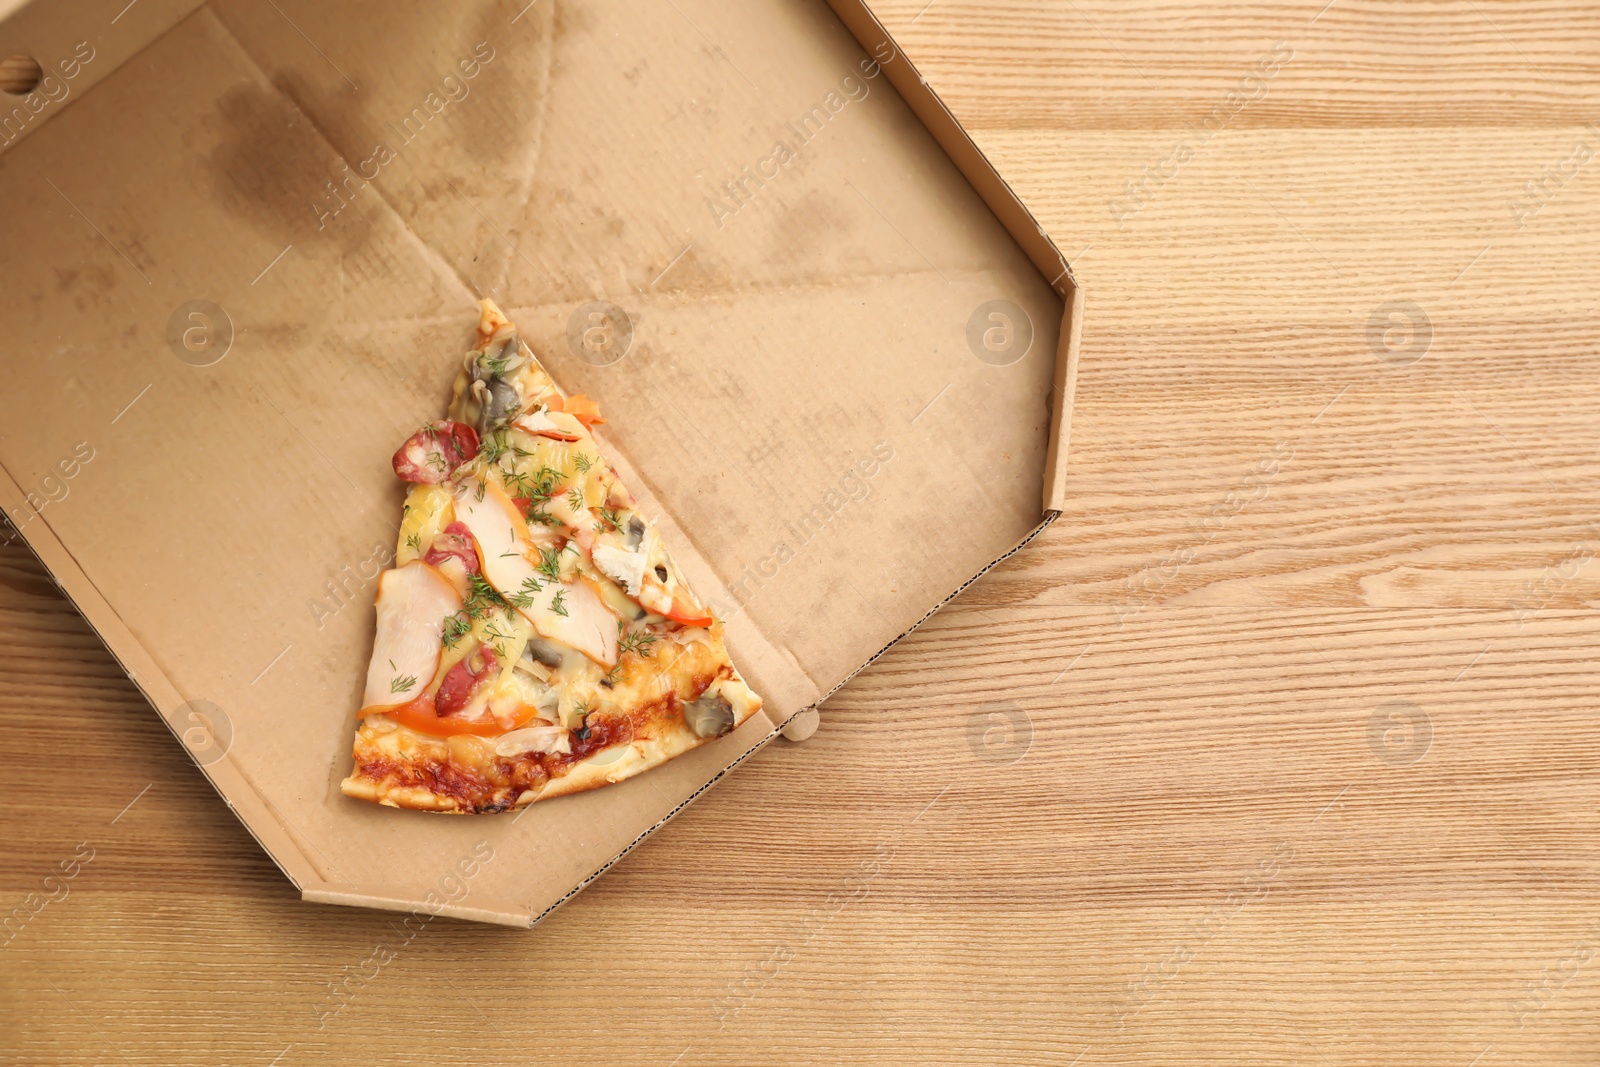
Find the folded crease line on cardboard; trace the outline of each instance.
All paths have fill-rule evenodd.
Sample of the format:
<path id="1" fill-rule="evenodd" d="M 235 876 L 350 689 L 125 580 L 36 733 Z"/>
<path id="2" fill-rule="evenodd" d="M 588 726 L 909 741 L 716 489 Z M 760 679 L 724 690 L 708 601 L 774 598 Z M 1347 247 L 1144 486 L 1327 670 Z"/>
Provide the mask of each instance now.
<path id="1" fill-rule="evenodd" d="M 434 905 L 405 895 L 407 891 L 398 888 L 357 886 L 340 883 L 324 883 L 302 887 L 301 898 L 309 903 L 365 907 L 381 910 L 482 922 L 527 929 L 531 924 L 528 910 L 516 904 L 486 901 L 476 903 L 444 901 Z"/>
<path id="2" fill-rule="evenodd" d="M 1049 511 L 1043 518 L 1024 538 L 1011 548 L 985 565 L 948 595 L 928 610 L 909 627 L 887 643 L 825 694 L 819 704 L 825 701 L 904 638 L 948 604 L 997 565 L 1023 549 L 1059 517 L 1060 511 Z"/>
<path id="3" fill-rule="evenodd" d="M 171 717 L 188 704 L 188 700 L 116 609 L 100 592 L 70 548 L 56 532 L 45 515 L 37 513 L 41 526 L 30 535 L 19 530 L 23 542 L 47 569 L 62 596 L 83 616 L 102 644 L 142 696 L 157 712 L 157 718 L 186 753 L 195 754 Z M 230 773 L 246 786 L 246 794 L 272 812 L 272 823 L 313 872 L 316 866 L 300 840 L 273 805 L 236 764 L 230 754 L 207 764 L 195 759 L 196 769 L 289 881 L 299 889 L 304 873 L 290 868 L 277 848 L 272 847 L 217 778 Z M 0 505 L 10 511 L 11 501 L 24 502 L 25 495 L 11 472 L 0 462 Z M 142 669 L 131 668 L 124 657 L 131 651 L 140 657 Z M 52 562 L 45 557 L 58 555 L 62 557 Z M 83 581 L 70 581 L 74 572 Z M 170 713 L 162 710 L 164 705 L 174 709 Z M 67 574 L 65 582 L 57 574 Z"/>
<path id="4" fill-rule="evenodd" d="M 252 67 L 261 85 L 270 87 L 271 92 L 286 103 L 301 118 L 327 151 L 348 170 L 352 170 L 351 162 L 335 141 L 319 123 L 315 115 L 307 110 L 290 94 L 274 83 L 246 42 L 238 37 L 231 26 L 207 7 L 197 9 L 194 15 L 204 14 L 235 46 Z M 367 185 L 373 190 L 384 213 L 394 220 L 440 275 L 454 280 L 461 288 L 464 299 L 477 300 L 484 295 L 446 258 L 413 228 L 410 221 L 391 201 L 380 183 L 372 182 Z"/>
<path id="5" fill-rule="evenodd" d="M 744 753 L 731 762 L 655 823 L 639 835 L 612 858 L 595 870 L 566 894 L 549 906 L 528 924 L 532 928 L 576 895 L 627 855 L 635 848 L 752 755 L 762 749 L 783 731 L 780 724 Z"/>
<path id="6" fill-rule="evenodd" d="M 876 60 L 892 84 L 976 190 L 1000 222 L 1028 254 L 1047 281 L 1064 299 L 1078 286 L 1069 261 L 1010 184 L 995 167 L 908 56 L 899 49 L 890 33 L 864 0 L 826 0 L 863 48 Z"/>
<path id="7" fill-rule="evenodd" d="M 644 153 L 667 127 L 645 120 L 678 98 L 714 96 L 780 128 L 781 111 L 757 108 L 685 30 L 628 34 L 651 19 L 614 0 L 583 5 L 591 24 L 564 27 L 559 69 L 536 89 L 566 131 L 543 142 L 537 196 L 501 198 L 469 183 L 514 165 L 461 154 L 460 147 L 513 140 L 530 83 L 511 78 L 515 52 L 493 70 L 503 79 L 428 132 L 334 231 L 306 225 L 298 176 L 348 165 L 364 120 L 375 124 L 439 74 L 432 46 L 456 31 L 426 14 L 396 8 L 384 33 L 341 42 L 338 58 L 362 84 L 352 95 L 279 17 L 335 32 L 345 17 L 305 0 L 281 0 L 285 13 L 225 0 L 193 19 L 184 0 L 146 0 L 117 28 L 174 17 L 130 63 L 131 37 L 95 66 L 105 84 L 42 116 L 37 135 L 0 159 L 0 188 L 19 209 L 12 234 L 21 268 L 0 304 L 46 312 L 20 321 L 19 349 L 67 353 L 104 369 L 94 401 L 159 380 L 77 502 L 22 532 L 175 734 L 185 691 L 221 700 L 242 726 L 236 750 L 201 766 L 206 778 L 306 899 L 400 909 L 426 904 L 425 860 L 455 853 L 467 825 L 354 808 L 327 781 L 348 750 L 346 696 L 372 637 L 361 607 L 306 619 L 299 598 L 335 544 L 364 546 L 375 531 L 389 433 L 428 398 L 434 363 L 480 284 L 503 302 L 565 314 L 598 264 L 655 262 L 680 246 L 654 247 L 700 200 L 685 153 L 733 168 L 751 149 L 746 131 L 681 110 L 659 161 L 683 169 L 679 186 L 634 188 L 626 168 L 592 169 L 596 146 L 578 135 L 603 107 L 617 143 Z M 904 450 L 875 505 L 828 529 L 843 540 L 805 552 L 739 622 L 734 661 L 770 700 L 762 719 L 734 745 L 665 770 L 659 798 L 609 790 L 534 808 L 469 898 L 442 901 L 436 913 L 522 926 L 540 921 L 1000 562 L 1027 544 L 1062 511 L 1048 483 L 1042 523 L 1037 475 L 1064 462 L 1075 344 L 1070 330 L 1011 371 L 985 358 L 959 326 L 978 302 L 1014 297 L 1043 337 L 1056 327 L 1062 276 L 1039 267 L 1040 232 L 977 152 L 908 107 L 907 93 L 938 99 L 924 83 L 887 89 L 827 128 L 815 166 L 784 171 L 684 290 L 663 297 L 674 322 L 661 353 L 703 357 L 719 376 L 679 375 L 673 396 L 730 421 L 728 465 L 742 465 L 770 441 L 799 441 L 794 464 L 771 466 L 771 477 L 810 494 L 836 490 L 833 463 L 883 432 Z M 617 425 L 657 478 L 645 478 L 656 515 L 680 532 L 673 547 L 696 587 L 731 589 L 711 563 L 766 560 L 783 515 L 709 477 L 642 400 L 619 391 Z M 857 42 L 819 0 L 759 0 L 721 13 L 728 50 L 772 57 L 772 86 L 804 102 L 863 58 Z M 251 343 L 213 371 L 166 362 L 173 304 L 196 295 L 220 298 Z M 860 420 L 827 391 L 845 381 L 896 402 L 939 397 L 900 385 L 932 368 L 1014 414 L 999 430 L 944 406 L 914 428 L 913 403 Z M 205 610 L 162 602 L 131 569 L 174 536 L 188 535 L 186 569 L 213 575 L 208 613 L 261 620 L 249 635 L 211 641 Z M 895 532 L 928 527 L 938 505 L 923 489 L 946 481 L 983 494 L 994 513 L 977 539 L 910 556 Z M 50 430 L 79 416 L 51 359 L 0 403 L 16 426 Z M 242 428 L 213 418 L 211 452 L 200 457 L 140 415 L 208 417 L 218 397 L 249 395 Z M 253 475 L 276 506 L 230 526 L 190 507 Z M 502 230 L 571 264 L 571 277 L 547 293 L 498 244 Z M 837 572 L 888 576 L 859 599 L 895 595 L 874 618 L 816 592 Z M 888 214 L 823 180 L 842 159 L 881 182 Z M 783 266 L 795 226 L 841 235 L 817 252 L 822 273 Z M 290 638 L 319 654 L 249 690 L 243 680 Z M 144 521 L 112 539 L 90 517 L 138 488 Z M 49 433 L 0 440 L 10 471 L 40 470 Z M 961 434 L 1001 480 L 947 467 L 942 444 Z M 344 480 L 311 487 L 282 463 L 315 463 L 324 447 Z M 326 384 L 362 388 L 361 418 L 330 415 Z M 96 221 L 81 225 L 37 175 L 53 173 Z M 239 118 L 219 94 L 243 85 L 271 106 Z M 183 484 L 146 484 L 156 455 L 189 465 Z M 151 298 L 133 311 L 73 314 L 72 299 L 126 309 L 124 283 Z M 480 198 L 489 233 L 443 187 L 449 177 Z M 648 59 L 642 86 L 622 77 L 618 48 Z M 294 255 L 257 287 L 258 271 L 294 237 Z M 984 264 L 933 280 L 918 262 Z M 539 355 L 569 358 L 553 319 Z M 744 276 L 768 283 L 766 295 L 714 287 Z M 581 390 L 584 368 L 572 361 L 551 372 Z M 84 275 L 71 291 L 37 263 Z M 295 163 L 269 189 L 273 158 Z M 237 574 L 241 557 L 260 563 L 258 578 Z M 806 444 L 835 429 L 836 451 Z M 854 276 L 888 279 L 868 293 Z"/>
<path id="8" fill-rule="evenodd" d="M 1059 514 L 1067 505 L 1066 479 L 1068 471 L 1071 425 L 1074 406 L 1077 371 L 1080 353 L 1086 295 L 1082 288 L 1073 287 L 1065 302 L 1056 364 L 1052 381 L 1050 435 L 1044 471 L 1043 503 L 1046 512 Z"/>

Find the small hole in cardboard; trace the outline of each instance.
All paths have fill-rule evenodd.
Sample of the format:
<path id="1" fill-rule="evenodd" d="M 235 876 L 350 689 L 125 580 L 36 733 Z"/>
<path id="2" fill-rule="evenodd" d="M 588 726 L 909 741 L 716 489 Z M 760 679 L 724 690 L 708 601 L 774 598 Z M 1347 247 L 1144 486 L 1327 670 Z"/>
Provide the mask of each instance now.
<path id="1" fill-rule="evenodd" d="M 12 95 L 21 96 L 32 92 L 39 84 L 43 75 L 43 71 L 39 63 L 30 56 L 19 54 L 0 60 L 0 90 Z"/>

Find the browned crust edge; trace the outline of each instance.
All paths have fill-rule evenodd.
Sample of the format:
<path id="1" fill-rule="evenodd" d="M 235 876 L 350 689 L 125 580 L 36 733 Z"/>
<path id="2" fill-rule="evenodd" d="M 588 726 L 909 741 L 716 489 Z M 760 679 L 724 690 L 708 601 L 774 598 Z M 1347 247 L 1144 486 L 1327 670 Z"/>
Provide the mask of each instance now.
<path id="1" fill-rule="evenodd" d="M 553 776 L 544 775 L 542 784 L 519 789 L 510 773 L 492 780 L 454 767 L 446 758 L 413 758 L 402 763 L 384 755 L 364 761 L 362 736 L 358 733 L 354 753 L 356 766 L 340 786 L 346 796 L 397 808 L 447 814 L 495 814 L 519 809 L 536 802 L 574 794 L 621 782 L 718 738 L 701 738 L 693 733 L 682 718 L 682 701 L 674 696 L 668 707 L 654 707 L 635 717 L 630 737 L 601 747 Z M 734 731 L 761 709 L 762 703 L 729 666 L 720 669 L 722 690 L 734 706 Z M 452 783 L 446 791 L 393 780 L 399 776 Z M 504 760 L 501 765 L 511 766 L 516 761 Z M 698 689 L 708 688 L 714 677 Z"/>

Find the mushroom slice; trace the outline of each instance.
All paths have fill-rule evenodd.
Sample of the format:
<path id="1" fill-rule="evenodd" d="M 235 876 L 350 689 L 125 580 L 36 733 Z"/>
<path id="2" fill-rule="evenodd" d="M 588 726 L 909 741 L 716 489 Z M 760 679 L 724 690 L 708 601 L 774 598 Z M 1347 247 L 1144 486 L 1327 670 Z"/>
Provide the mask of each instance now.
<path id="1" fill-rule="evenodd" d="M 732 705 L 727 699 L 719 694 L 706 694 L 684 706 L 685 721 L 696 736 L 703 738 L 709 738 L 721 736 L 731 731 L 734 721 Z"/>
<path id="2" fill-rule="evenodd" d="M 527 658 L 539 663 L 553 670 L 558 669 L 562 666 L 563 658 L 560 649 L 541 637 L 531 637 L 527 643 L 524 654 Z"/>
<path id="3" fill-rule="evenodd" d="M 520 410 L 522 400 L 514 385 L 498 376 L 489 381 L 487 385 L 488 399 L 480 417 L 480 433 L 485 433 L 490 429 L 503 423 Z"/>

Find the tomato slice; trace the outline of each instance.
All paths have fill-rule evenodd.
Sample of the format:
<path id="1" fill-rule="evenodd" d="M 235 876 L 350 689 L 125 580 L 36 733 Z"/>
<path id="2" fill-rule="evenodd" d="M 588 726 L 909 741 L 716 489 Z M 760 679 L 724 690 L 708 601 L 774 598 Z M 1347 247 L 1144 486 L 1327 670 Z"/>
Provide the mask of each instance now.
<path id="1" fill-rule="evenodd" d="M 674 596 L 671 603 L 671 609 L 666 613 L 666 617 L 687 626 L 696 627 L 710 627 L 714 622 L 713 616 L 702 609 L 688 607 L 681 601 Z"/>
<path id="2" fill-rule="evenodd" d="M 558 394 L 554 394 L 545 401 L 551 411 L 564 411 L 573 416 L 587 427 L 607 421 L 601 416 L 597 402 L 585 394 L 579 393 L 564 399 Z"/>
<path id="3" fill-rule="evenodd" d="M 584 394 L 577 394 L 568 398 L 565 405 L 565 410 L 576 418 L 587 427 L 607 421 L 600 415 L 600 410 L 596 401 Z"/>
<path id="4" fill-rule="evenodd" d="M 663 616 L 686 626 L 709 627 L 715 622 L 710 612 L 689 601 L 669 592 L 653 575 L 647 575 L 641 588 L 639 595 L 631 598 L 648 612 Z"/>
<path id="5" fill-rule="evenodd" d="M 526 705 L 520 710 L 511 727 L 505 727 L 492 717 L 477 721 L 469 721 L 449 716 L 439 716 L 436 712 L 432 694 L 425 693 L 408 704 L 386 712 L 394 721 L 419 733 L 437 737 L 446 737 L 464 734 L 488 737 L 498 736 L 525 725 L 536 717 L 536 708 Z"/>

